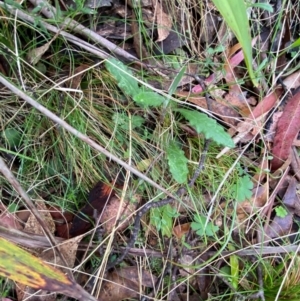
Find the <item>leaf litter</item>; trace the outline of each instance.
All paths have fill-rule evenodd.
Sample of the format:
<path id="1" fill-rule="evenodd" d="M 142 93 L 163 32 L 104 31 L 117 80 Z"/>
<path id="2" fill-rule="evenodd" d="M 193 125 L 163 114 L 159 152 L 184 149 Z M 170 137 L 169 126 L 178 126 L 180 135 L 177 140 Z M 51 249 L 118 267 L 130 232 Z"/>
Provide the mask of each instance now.
<path id="1" fill-rule="evenodd" d="M 184 14 L 160 1 L 142 1 L 138 7 L 132 0 L 125 4 L 110 0 L 106 3 L 70 6 L 60 4 L 44 15 L 48 18 L 55 18 L 50 11 L 58 15 L 76 9 L 78 15 L 90 14 L 94 8 L 99 12 L 99 20 L 90 27 L 66 19 L 71 32 L 93 39 L 117 56 L 99 64 L 87 51 L 78 64 L 62 63 L 63 68 L 55 70 L 52 59 L 63 29 L 27 50 L 28 61 L 45 72 L 43 79 L 50 91 L 57 89 L 62 95 L 47 99 L 49 108 L 68 123 L 84 132 L 112 152 L 117 151 L 119 157 L 138 169 L 143 162 L 148 162 L 142 172 L 151 175 L 174 194 L 174 199 L 160 197 L 131 174 L 117 186 L 102 180 L 116 178 L 116 164 L 104 160 L 95 168 L 89 162 L 96 162 L 100 156 L 93 154 L 88 158 L 77 157 L 76 146 L 68 153 L 63 153 L 74 141 L 59 145 L 64 130 L 58 126 L 48 125 L 34 139 L 52 140 L 47 132 L 59 134 L 54 141 L 59 144 L 58 153 L 51 153 L 49 145 L 45 147 L 47 156 L 58 162 L 61 154 L 75 156 L 72 165 L 67 159 L 62 164 L 68 169 L 71 164 L 74 168 L 68 175 L 58 164 L 49 165 L 47 160 L 39 158 L 48 171 L 55 170 L 54 174 L 41 174 L 40 183 L 49 181 L 53 187 L 64 187 L 55 190 L 56 197 L 62 199 L 62 208 L 49 202 L 56 198 L 51 195 L 44 201 L 35 204 L 47 226 L 57 237 L 58 246 L 49 250 L 43 229 L 32 214 L 23 208 L 14 212 L 9 212 L 7 191 L 3 193 L 5 201 L 1 204 L 0 235 L 26 247 L 32 244 L 37 258 L 59 267 L 55 272 L 61 284 L 60 292 L 72 297 L 92 298 L 68 276 L 59 273 L 74 268 L 75 262 L 83 273 L 88 272 L 93 280 L 91 294 L 98 290 L 98 300 L 110 300 L 137 299 L 144 295 L 172 300 L 200 298 L 206 299 L 227 291 L 239 298 L 275 299 L 272 286 L 259 270 L 247 269 L 252 259 L 239 255 L 249 247 L 251 257 L 266 261 L 276 271 L 284 261 L 258 257 L 257 246 L 285 247 L 287 240 L 294 247 L 298 241 L 299 200 L 298 196 L 299 142 L 298 98 L 299 72 L 296 68 L 299 54 L 283 52 L 294 33 L 285 21 L 283 41 L 278 31 L 276 44 L 262 34 L 252 39 L 252 49 L 256 55 L 253 66 L 249 66 L 249 53 L 241 51 L 241 43 L 235 43 L 229 33 L 227 37 L 217 36 L 221 32 L 225 35 L 229 30 L 212 4 L 204 3 L 181 8 Z M 17 131 L 18 143 L 12 143 L 7 135 L 2 135 L 5 146 L 1 150 L 15 173 L 22 172 L 18 160 L 18 152 L 22 152 L 22 135 Z M 50 290 L 53 279 L 45 281 L 49 286 L 31 284 L 31 289 L 24 287 L 30 283 L 28 276 L 23 283 L 24 297 L 18 291 L 18 300 L 23 300 L 40 288 Z M 148 211 L 161 208 L 162 203 L 172 207 L 167 219 L 163 209 L 156 211 L 161 220 L 157 224 L 149 222 Z M 128 126 L 120 126 L 116 118 L 102 118 L 110 110 L 127 117 Z M 69 185 L 85 185 L 85 194 L 71 195 Z M 0 58 L 1 73 L 8 76 L 8 55 Z M 269 12 L 269 22 L 277 23 L 276 14 L 266 5 L 262 11 Z M 261 13 L 260 9 L 254 5 L 247 10 L 253 18 Z M 200 157 L 195 150 L 206 156 L 206 162 L 197 170 L 196 165 Z M 176 78 L 176 88 L 171 84 L 184 65 L 188 67 L 181 78 Z M 150 256 L 152 247 L 162 254 L 157 262 Z M 275 62 L 270 54 L 276 47 L 282 51 Z M 135 243 L 141 256 L 128 256 Z M 84 235 L 88 246 L 83 252 L 78 249 Z M 40 300 L 55 300 L 55 294 L 40 296 Z M 81 125 L 76 119 L 81 113 L 88 118 Z M 212 140 L 208 151 L 200 140 Z M 63 74 L 68 74 L 63 87 L 59 82 Z M 56 255 L 54 248 L 66 259 L 65 264 Z M 209 176 L 203 171 L 203 166 L 214 171 Z M 77 37 L 65 35 L 71 45 Z M 196 10 L 198 6 L 205 11 L 205 18 Z M 137 127 L 134 123 L 135 117 L 143 119 Z M 109 53 L 101 53 L 100 59 L 111 57 Z M 53 90 L 48 80 L 58 81 Z M 21 278 L 4 274 L 21 283 Z M 84 278 L 78 277 L 81 286 L 85 286 Z M 50 180 L 57 171 L 59 175 L 55 181 Z M 104 134 L 97 137 L 97 127 Z M 258 76 L 254 81 L 252 67 Z M 253 292 L 250 296 L 238 290 Z M 93 46 L 87 38 L 85 46 Z M 67 177 L 73 179 L 66 187 Z M 63 208 L 69 198 L 68 210 Z M 277 295 L 286 293 L 278 288 Z M 244 65 L 250 68 L 250 78 Z M 168 277 L 172 278 L 173 284 L 168 283 Z M 290 15 L 297 13 L 293 7 Z M 210 261 L 212 253 L 216 262 Z M 52 31 L 46 22 L 42 24 Z M 90 83 L 95 89 L 87 89 Z M 235 168 L 236 157 L 240 161 Z M 121 264 L 111 268 L 119 260 Z M 259 87 L 254 83 L 259 78 Z M 164 227 L 172 228 L 168 233 Z M 27 265 L 33 272 L 35 267 Z M 198 76 L 202 72 L 203 80 Z M 220 146 L 226 147 L 222 152 Z"/>

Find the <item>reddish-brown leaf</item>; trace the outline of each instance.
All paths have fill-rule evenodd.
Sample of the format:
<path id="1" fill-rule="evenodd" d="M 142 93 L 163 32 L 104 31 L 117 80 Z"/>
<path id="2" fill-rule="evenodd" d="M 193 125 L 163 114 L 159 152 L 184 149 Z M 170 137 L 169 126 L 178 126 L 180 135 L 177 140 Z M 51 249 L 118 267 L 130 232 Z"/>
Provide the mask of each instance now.
<path id="1" fill-rule="evenodd" d="M 298 92 L 290 99 L 285 107 L 282 115 L 278 122 L 277 128 L 274 140 L 273 148 L 272 152 L 274 157 L 272 161 L 272 170 L 278 170 L 284 162 L 289 157 L 291 150 L 292 144 L 300 129 L 300 92 Z"/>
<path id="2" fill-rule="evenodd" d="M 184 235 L 188 233 L 190 229 L 190 223 L 183 223 L 185 224 L 180 224 L 174 227 L 172 231 L 175 236 L 179 239 L 181 239 L 183 236 Z"/>
<path id="3" fill-rule="evenodd" d="M 104 207 L 109 203 L 111 199 L 115 194 L 112 185 L 103 183 L 99 181 L 91 191 L 90 191 L 87 204 L 82 208 L 74 218 L 72 226 L 70 230 L 69 237 L 74 237 L 86 233 L 90 229 L 92 225 L 91 221 L 95 221 L 95 214 L 100 215 Z M 115 187 L 121 187 L 121 184 L 116 184 Z"/>

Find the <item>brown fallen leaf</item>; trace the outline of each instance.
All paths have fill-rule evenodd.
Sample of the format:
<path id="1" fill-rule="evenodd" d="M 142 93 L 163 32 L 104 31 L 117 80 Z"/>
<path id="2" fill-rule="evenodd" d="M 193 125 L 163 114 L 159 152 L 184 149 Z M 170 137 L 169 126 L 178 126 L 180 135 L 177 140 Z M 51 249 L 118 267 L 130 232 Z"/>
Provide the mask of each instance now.
<path id="1" fill-rule="evenodd" d="M 1 210 L 0 217 L 0 225 L 7 228 L 15 229 L 19 230 L 23 229 L 23 227 L 18 219 L 18 216 L 14 213 L 10 213 L 6 207 L 2 204 L 0 204 L 0 212 Z"/>
<path id="2" fill-rule="evenodd" d="M 212 101 L 211 104 L 211 111 L 223 120 L 230 125 L 235 125 L 237 124 L 239 119 L 240 119 L 240 115 L 237 111 L 230 107 L 225 105 L 222 103 L 218 102 L 219 98 L 217 98 L 216 101 Z M 207 104 L 205 98 L 200 96 L 194 95 L 189 92 L 183 91 L 179 91 L 179 89 L 176 93 L 176 96 L 183 97 L 188 101 L 192 103 L 197 105 L 202 108 L 207 109 Z"/>
<path id="3" fill-rule="evenodd" d="M 40 199 L 35 201 L 36 206 L 40 213 L 45 223 L 52 233 L 53 235 L 55 231 L 55 225 L 52 217 L 44 201 L 45 200 Z M 35 234 L 40 234 L 40 235 L 44 234 L 43 228 L 41 226 L 34 215 L 31 213 L 25 225 L 24 230 L 24 231 L 29 232 Z"/>
<path id="4" fill-rule="evenodd" d="M 73 89 L 78 89 L 82 80 L 83 76 L 90 66 L 86 64 L 81 64 L 73 70 L 71 74 L 68 75 L 71 77 L 66 83 L 68 86 Z"/>
<path id="5" fill-rule="evenodd" d="M 88 200 L 87 204 L 82 208 L 74 218 L 72 226 L 70 230 L 69 236 L 72 237 L 86 233 L 92 226 L 91 221 L 95 221 L 95 214 L 100 215 L 103 209 L 108 202 L 110 197 L 114 196 L 115 192 L 113 191 L 111 186 L 101 182 L 98 182 L 89 193 Z"/>
<path id="6" fill-rule="evenodd" d="M 106 278 L 103 282 L 101 288 L 99 298 L 106 301 L 118 301 L 126 299 L 135 298 L 139 298 L 141 293 L 144 293 L 141 290 L 142 287 L 148 287 L 153 288 L 157 280 L 157 278 L 149 272 L 145 270 L 141 270 L 136 267 L 128 267 L 124 268 L 121 268 L 109 273 Z"/>
<path id="7" fill-rule="evenodd" d="M 52 217 L 55 224 L 55 235 L 59 237 L 68 239 L 69 237 L 69 232 L 71 227 L 71 223 L 74 217 L 74 214 L 70 212 L 66 211 L 63 210 L 63 209 L 56 206 L 48 206 L 49 213 L 50 213 Z"/>
<path id="8" fill-rule="evenodd" d="M 60 31 L 58 31 L 51 40 L 42 46 L 32 49 L 31 50 L 27 52 L 26 58 L 28 62 L 32 65 L 36 65 L 39 61 L 41 58 L 49 48 L 51 44 L 57 37 L 60 33 Z"/>
<path id="9" fill-rule="evenodd" d="M 157 0 L 153 0 L 154 13 L 156 18 L 158 38 L 157 38 L 156 42 L 160 42 L 166 39 L 168 36 L 172 27 L 172 20 L 171 16 L 170 16 L 163 11 L 163 8 L 161 3 Z"/>
<path id="10" fill-rule="evenodd" d="M 293 142 L 300 130 L 300 92 L 298 92 L 289 100 L 285 107 L 282 115 L 278 122 L 277 127 L 276 133 L 274 139 L 272 153 L 274 157 L 272 161 L 272 167 L 271 167 L 273 171 L 279 169 L 282 165 L 288 158 L 291 152 L 291 148 L 293 144 Z"/>
<path id="11" fill-rule="evenodd" d="M 232 137 L 236 135 L 233 139 L 235 144 L 241 141 L 245 142 L 251 140 L 253 137 L 252 131 L 254 133 L 260 132 L 264 121 L 265 115 L 270 110 L 275 106 L 277 101 L 279 101 L 281 95 L 282 95 L 283 91 L 282 87 L 276 87 L 273 92 L 264 97 L 262 101 L 258 103 L 258 104 L 244 121 L 239 123 L 237 127 L 229 130 L 229 132 Z M 216 158 L 220 158 L 223 155 L 229 151 L 229 148 L 225 147 L 217 156 Z"/>
<path id="12" fill-rule="evenodd" d="M 129 217 L 134 211 L 136 207 L 136 201 L 138 201 L 138 197 L 135 198 L 135 203 L 131 200 L 124 200 L 121 205 L 121 202 L 118 196 L 113 196 L 108 203 L 102 213 L 100 218 L 100 222 L 104 230 L 104 234 L 107 234 L 111 232 L 115 226 L 117 222 L 121 224 L 118 227 L 118 231 L 121 231 L 127 228 L 130 223 L 132 222 L 132 218 L 128 219 L 128 215 Z M 119 210 L 120 210 L 120 217 L 118 221 L 117 218 Z M 121 208 L 119 207 L 122 206 Z"/>
<path id="13" fill-rule="evenodd" d="M 268 239 L 277 238 L 286 235 L 290 234 L 292 229 L 294 214 L 296 211 L 299 212 L 299 199 L 297 193 L 297 183 L 294 177 L 287 176 L 284 178 L 286 183 L 281 184 L 284 186 L 288 185 L 282 198 L 282 202 L 285 206 L 287 213 L 285 216 L 280 216 L 276 215 L 270 224 L 265 226 L 265 234 L 267 236 L 263 239 Z M 279 196 L 281 191 L 278 191 Z"/>
<path id="14" fill-rule="evenodd" d="M 180 224 L 176 226 L 172 229 L 173 235 L 177 237 L 179 239 L 181 239 L 183 236 L 184 235 L 188 233 L 190 229 L 190 224 L 192 223 L 183 223 L 185 224 Z"/>

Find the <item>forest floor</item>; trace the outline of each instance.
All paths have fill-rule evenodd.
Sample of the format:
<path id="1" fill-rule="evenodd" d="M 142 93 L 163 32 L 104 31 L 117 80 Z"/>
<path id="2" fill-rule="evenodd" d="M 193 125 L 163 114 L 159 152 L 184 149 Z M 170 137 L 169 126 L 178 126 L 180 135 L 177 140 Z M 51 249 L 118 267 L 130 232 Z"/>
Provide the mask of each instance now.
<path id="1" fill-rule="evenodd" d="M 2 241 L 0 261 L 0 295 L 3 300 L 107 300 L 111 301 L 126 300 L 300 300 L 299 241 L 300 200 L 298 191 L 300 178 L 299 142 L 300 118 L 300 87 L 299 58 L 300 4 L 296 0 L 246 3 L 245 17 L 249 19 L 252 55 L 249 65 L 241 43 L 212 2 L 191 0 L 184 2 L 149 0 L 134 1 L 108 0 L 72 0 L 48 2 L 33 0 L 19 2 L 8 0 L 0 4 L 0 237 L 19 245 L 41 260 L 41 269 L 21 252 Z M 56 268 L 49 275 L 43 261 Z"/>

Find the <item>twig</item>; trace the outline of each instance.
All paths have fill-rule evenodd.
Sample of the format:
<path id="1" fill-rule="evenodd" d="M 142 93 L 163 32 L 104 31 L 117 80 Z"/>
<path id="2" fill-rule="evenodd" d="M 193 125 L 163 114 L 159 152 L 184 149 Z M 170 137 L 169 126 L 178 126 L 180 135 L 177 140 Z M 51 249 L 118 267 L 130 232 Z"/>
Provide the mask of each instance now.
<path id="1" fill-rule="evenodd" d="M 143 63 L 140 62 L 137 58 L 130 54 L 120 47 L 116 46 L 115 44 L 104 38 L 95 32 L 91 30 L 77 22 L 69 18 L 64 18 L 64 19 L 60 26 L 66 26 L 66 28 L 69 28 L 74 31 L 74 32 L 84 36 L 88 39 L 93 41 L 98 44 L 104 47 L 113 53 L 122 57 L 126 59 L 131 62 L 134 62 L 140 65 L 145 67 Z M 56 20 L 57 10 L 47 2 L 43 0 L 29 0 L 36 8 L 37 6 L 41 7 L 41 12 L 49 19 Z"/>
<path id="2" fill-rule="evenodd" d="M 259 288 L 258 295 L 259 293 L 259 298 L 263 301 L 265 301 L 264 291 L 264 287 L 263 276 L 262 266 L 261 262 L 258 262 L 257 271 L 258 280 Z"/>
<path id="3" fill-rule="evenodd" d="M 62 30 L 58 27 L 56 27 L 44 21 L 40 20 L 39 21 L 40 25 L 44 27 L 48 30 L 56 34 L 57 33 L 59 32 L 59 35 L 63 37 L 70 42 L 80 47 L 97 56 L 102 59 L 106 59 L 110 57 L 110 55 L 104 51 L 93 45 L 67 32 Z M 0 1 L 0 7 L 4 9 L 8 9 L 9 10 L 11 14 L 16 14 L 17 11 L 18 18 L 31 23 L 34 24 L 37 20 L 32 16 L 25 12 L 24 11 L 15 9 L 14 7 L 8 4 L 4 3 Z"/>

